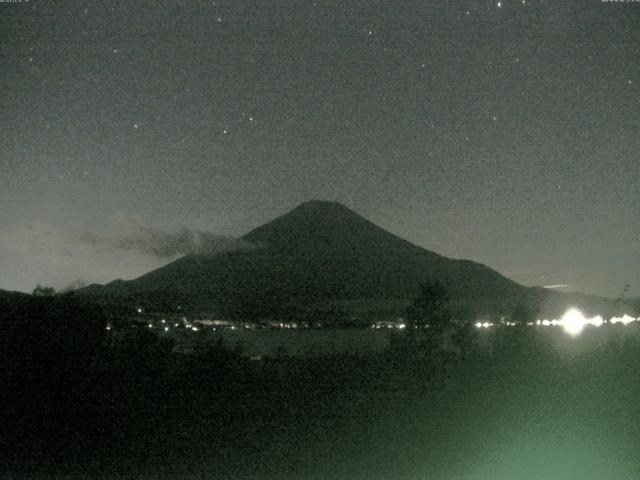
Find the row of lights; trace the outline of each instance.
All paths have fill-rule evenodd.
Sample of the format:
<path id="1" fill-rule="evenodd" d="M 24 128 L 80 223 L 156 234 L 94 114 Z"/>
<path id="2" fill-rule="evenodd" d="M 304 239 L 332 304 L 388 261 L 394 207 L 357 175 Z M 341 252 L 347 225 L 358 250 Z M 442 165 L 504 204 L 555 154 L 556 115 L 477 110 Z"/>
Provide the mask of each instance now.
<path id="1" fill-rule="evenodd" d="M 547 326 L 560 326 L 569 334 L 573 336 L 580 334 L 586 326 L 590 326 L 599 327 L 605 323 L 604 319 L 599 315 L 591 318 L 587 317 L 577 308 L 570 308 L 560 319 L 546 320 L 538 320 L 535 322 L 530 322 L 526 325 Z M 640 320 L 628 315 L 624 315 L 621 317 L 613 317 L 607 323 L 613 324 L 620 323 L 626 325 Z M 489 328 L 495 325 L 493 322 L 478 322 L 474 324 L 478 328 Z M 507 327 L 517 325 L 513 322 L 506 322 Z"/>
<path id="2" fill-rule="evenodd" d="M 404 323 L 379 323 L 377 324 L 372 324 L 371 327 L 372 329 L 376 329 L 378 330 L 386 328 L 389 329 L 398 329 L 402 330 L 406 328 L 406 324 Z"/>

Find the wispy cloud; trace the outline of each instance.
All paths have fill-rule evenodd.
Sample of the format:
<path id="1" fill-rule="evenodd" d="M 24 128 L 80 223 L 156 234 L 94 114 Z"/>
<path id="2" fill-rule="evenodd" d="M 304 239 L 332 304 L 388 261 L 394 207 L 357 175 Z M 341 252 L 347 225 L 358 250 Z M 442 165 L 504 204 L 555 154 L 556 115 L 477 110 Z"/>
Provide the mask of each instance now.
<path id="1" fill-rule="evenodd" d="M 553 285 L 547 285 L 543 286 L 543 288 L 548 289 L 565 289 L 578 287 L 576 285 L 568 284 L 555 284 Z"/>
<path id="2" fill-rule="evenodd" d="M 50 285 L 60 290 L 74 289 L 93 282 L 104 283 L 118 278 L 131 279 L 158 268 L 182 255 L 195 254 L 215 255 L 219 253 L 257 248 L 255 246 L 239 238 L 218 234 L 210 231 L 184 226 L 172 229 L 150 226 L 137 217 L 129 214 L 118 214 L 108 219 L 103 228 L 90 230 L 81 226 L 62 226 L 40 221 L 32 221 L 0 229 L 0 281 L 4 281 L 0 288 L 17 289 L 30 292 L 37 283 Z"/>
<path id="3" fill-rule="evenodd" d="M 240 238 L 217 234 L 204 230 L 188 228 L 183 226 L 176 230 L 167 230 L 149 226 L 140 221 L 136 216 L 120 215 L 115 218 L 114 222 L 118 227 L 119 232 L 111 236 L 100 237 L 94 236 L 84 238 L 93 244 L 109 248 L 134 251 L 159 258 L 168 258 L 180 255 L 195 254 L 216 254 L 230 251 L 251 249 L 255 246 Z"/>
<path id="4" fill-rule="evenodd" d="M 161 259 L 167 259 L 178 256 L 192 254 L 216 254 L 230 251 L 252 249 L 254 245 L 240 238 L 217 234 L 209 231 L 182 226 L 176 229 L 165 229 L 147 225 L 136 216 L 125 214 L 113 215 L 107 229 L 99 231 L 91 231 L 79 228 L 63 228 L 43 222 L 31 222 L 16 229 L 8 240 L 17 248 L 21 245 L 37 245 L 48 251 L 55 251 L 61 255 L 72 256 L 76 247 L 90 247 L 97 253 L 111 253 L 119 251 L 128 251 Z"/>

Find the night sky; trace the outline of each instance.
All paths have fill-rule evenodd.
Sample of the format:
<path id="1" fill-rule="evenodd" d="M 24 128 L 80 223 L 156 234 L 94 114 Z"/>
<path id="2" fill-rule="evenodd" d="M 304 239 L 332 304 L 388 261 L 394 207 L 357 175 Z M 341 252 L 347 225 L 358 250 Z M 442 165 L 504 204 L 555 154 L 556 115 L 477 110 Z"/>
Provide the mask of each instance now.
<path id="1" fill-rule="evenodd" d="M 482 262 L 520 283 L 617 297 L 629 283 L 631 296 L 640 294 L 640 3 L 593 0 L 411 1 L 164 1 L 3 1 L 0 10 L 0 289 L 31 291 L 38 282 L 62 289 L 70 285 L 133 278 L 206 244 L 239 236 L 309 199 L 337 200 L 379 225 L 423 247 L 448 256 Z"/>

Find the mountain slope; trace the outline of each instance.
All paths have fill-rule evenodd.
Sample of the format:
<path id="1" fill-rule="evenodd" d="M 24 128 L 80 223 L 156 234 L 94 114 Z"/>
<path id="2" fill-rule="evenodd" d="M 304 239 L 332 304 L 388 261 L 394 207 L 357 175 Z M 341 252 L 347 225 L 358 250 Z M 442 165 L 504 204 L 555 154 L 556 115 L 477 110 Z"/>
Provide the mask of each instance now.
<path id="1" fill-rule="evenodd" d="M 131 281 L 116 281 L 104 286 L 92 286 L 80 291 L 87 295 L 105 296 L 129 302 L 143 302 L 155 308 L 172 309 L 179 304 L 192 311 L 206 311 L 221 315 L 244 317 L 275 317 L 290 314 L 297 314 L 306 309 L 339 305 L 351 315 L 358 311 L 379 310 L 383 315 L 396 314 L 416 294 L 419 283 L 430 280 L 441 280 L 450 292 L 453 305 L 462 316 L 505 312 L 520 302 L 542 301 L 549 294 L 541 289 L 523 287 L 485 266 L 471 261 L 449 259 L 410 243 L 382 229 L 338 203 L 314 201 L 304 203 L 286 214 L 246 234 L 243 239 L 255 245 L 254 249 L 211 255 L 189 255 Z"/>

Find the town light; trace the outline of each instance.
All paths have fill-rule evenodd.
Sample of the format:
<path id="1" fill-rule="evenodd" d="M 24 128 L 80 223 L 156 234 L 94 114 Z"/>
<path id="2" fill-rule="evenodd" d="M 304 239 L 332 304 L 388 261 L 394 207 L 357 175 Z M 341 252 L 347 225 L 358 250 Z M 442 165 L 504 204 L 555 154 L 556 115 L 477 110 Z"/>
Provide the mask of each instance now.
<path id="1" fill-rule="evenodd" d="M 584 328 L 589 322 L 588 320 L 581 311 L 575 308 L 571 308 L 566 312 L 560 320 L 560 322 L 564 330 L 571 336 L 575 336 L 581 333 Z"/>

